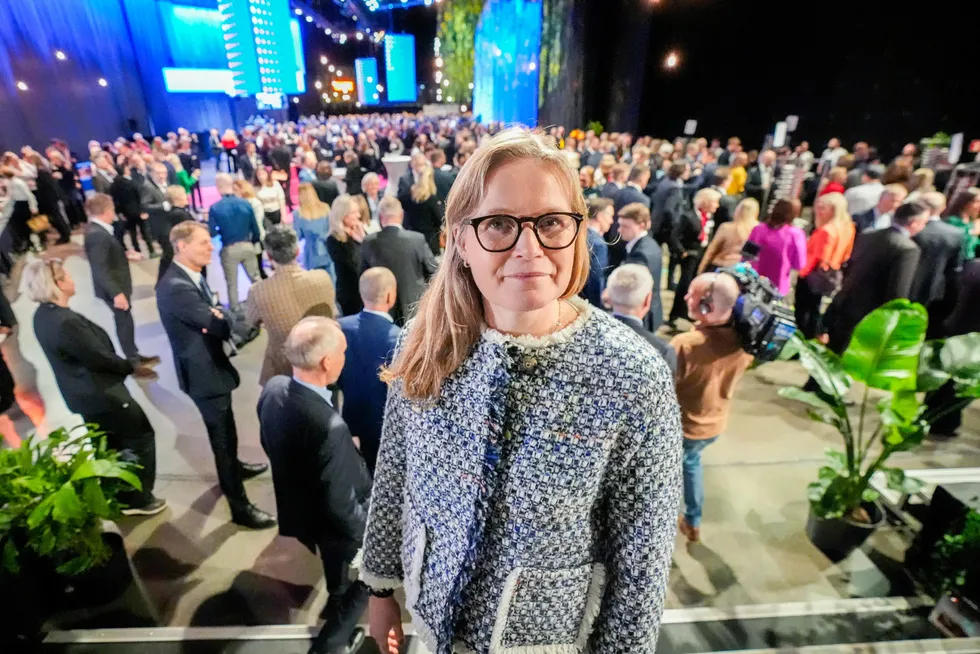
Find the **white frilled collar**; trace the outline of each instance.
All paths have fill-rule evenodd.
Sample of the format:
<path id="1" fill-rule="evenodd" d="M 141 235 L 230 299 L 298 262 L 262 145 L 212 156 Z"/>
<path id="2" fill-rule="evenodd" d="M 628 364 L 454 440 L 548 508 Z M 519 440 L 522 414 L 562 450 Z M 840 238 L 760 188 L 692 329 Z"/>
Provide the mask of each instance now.
<path id="1" fill-rule="evenodd" d="M 587 322 L 594 308 L 588 302 L 577 296 L 566 299 L 576 310 L 579 314 L 573 321 L 563 328 L 550 334 L 538 337 L 526 335 L 512 335 L 503 333 L 483 324 L 481 330 L 483 339 L 492 344 L 505 345 L 517 345 L 524 348 L 541 348 L 559 344 L 569 343 Z"/>

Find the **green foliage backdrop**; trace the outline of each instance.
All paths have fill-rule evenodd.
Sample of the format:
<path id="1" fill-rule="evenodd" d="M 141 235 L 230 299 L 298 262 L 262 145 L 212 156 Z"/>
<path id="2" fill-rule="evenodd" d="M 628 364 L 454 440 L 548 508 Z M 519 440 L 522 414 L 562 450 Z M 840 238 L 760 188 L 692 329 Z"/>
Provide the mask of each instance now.
<path id="1" fill-rule="evenodd" d="M 444 78 L 449 80 L 449 86 L 443 86 L 443 98 L 452 97 L 454 102 L 459 103 L 472 104 L 472 91 L 468 85 L 474 81 L 474 67 L 475 33 L 483 6 L 483 0 L 451 0 L 440 5 L 439 24 L 436 36 L 440 39 L 440 49 L 444 64 L 442 68 Z"/>

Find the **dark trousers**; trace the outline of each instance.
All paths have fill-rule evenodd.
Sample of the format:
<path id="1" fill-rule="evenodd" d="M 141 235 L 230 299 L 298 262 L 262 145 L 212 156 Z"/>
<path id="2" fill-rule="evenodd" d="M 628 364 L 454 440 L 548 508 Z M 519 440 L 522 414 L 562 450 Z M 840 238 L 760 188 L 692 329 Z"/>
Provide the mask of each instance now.
<path id="1" fill-rule="evenodd" d="M 681 270 L 680 278 L 675 289 L 674 299 L 669 318 L 671 321 L 681 318 L 688 319 L 688 313 L 687 304 L 685 297 L 688 291 L 690 285 L 697 273 L 697 268 L 700 262 L 701 256 L 701 252 L 691 252 L 687 256 L 680 259 L 679 263 Z"/>
<path id="2" fill-rule="evenodd" d="M 349 575 L 349 566 L 356 551 L 346 552 L 335 544 L 318 542 L 317 547 L 323 564 L 325 581 L 329 597 L 321 615 L 325 621 L 322 629 L 313 642 L 309 652 L 316 654 L 343 651 L 355 628 L 359 619 L 367 608 L 369 597 L 366 586 L 359 582 L 351 582 Z"/>
<path id="3" fill-rule="evenodd" d="M 945 407 L 954 406 L 958 400 L 955 389 L 955 385 L 951 380 L 937 390 L 927 394 L 925 400 L 927 408 L 927 413 L 934 413 L 940 411 Z M 931 433 L 948 436 L 956 436 L 961 425 L 964 406 L 950 411 L 933 422 L 930 429 Z"/>
<path id="4" fill-rule="evenodd" d="M 233 173 L 237 171 L 237 159 L 236 150 L 234 149 L 225 148 L 224 150 L 226 155 L 227 163 L 227 173 Z"/>
<path id="5" fill-rule="evenodd" d="M 228 501 L 233 514 L 245 510 L 249 503 L 245 491 L 237 453 L 238 443 L 237 431 L 232 408 L 232 397 L 230 393 L 222 396 L 202 398 L 192 398 L 199 410 L 205 423 L 215 462 L 220 488 Z"/>
<path id="6" fill-rule="evenodd" d="M 265 211 L 265 219 L 269 224 L 273 225 L 277 225 L 281 223 L 281 210 L 277 210 L 273 211 Z"/>
<path id="7" fill-rule="evenodd" d="M 131 398 L 118 409 L 99 413 L 84 413 L 83 418 L 86 423 L 94 424 L 107 434 L 107 443 L 110 448 L 119 451 L 123 460 L 135 462 L 141 466 L 135 473 L 140 480 L 142 488 L 138 491 L 132 491 L 119 498 L 128 506 L 134 508 L 145 506 L 153 500 L 153 490 L 155 482 L 156 468 L 155 433 L 140 405 Z"/>
<path id="8" fill-rule="evenodd" d="M 814 338 L 819 334 L 823 332 L 821 324 L 821 315 L 820 311 L 822 296 L 811 290 L 806 277 L 798 279 L 795 289 L 795 304 L 794 309 L 797 326 L 802 335 L 808 340 Z"/>
<path id="9" fill-rule="evenodd" d="M 668 290 L 676 291 L 677 285 L 675 281 L 675 270 L 681 266 L 681 253 L 671 251 L 670 253 L 667 271 L 667 286 Z"/>
<path id="10" fill-rule="evenodd" d="M 147 222 L 141 218 L 138 211 L 123 214 L 124 218 L 121 228 L 116 228 L 116 236 L 121 245 L 125 246 L 124 238 L 125 234 L 129 234 L 132 249 L 138 252 L 141 250 L 137 234 L 142 233 L 143 239 L 146 243 L 149 251 L 152 252 L 152 244 L 153 240 Z"/>
<path id="11" fill-rule="evenodd" d="M 854 330 L 858 323 L 842 318 L 833 304 L 827 309 L 826 320 L 828 339 L 827 348 L 838 355 L 842 355 L 847 348 Z M 825 396 L 815 380 L 810 376 L 804 386 L 804 390 L 815 393 L 820 396 Z"/>
<path id="12" fill-rule="evenodd" d="M 203 210 L 203 199 L 199 180 L 193 184 L 190 190 L 190 202 L 192 210 L 197 211 Z"/>
<path id="13" fill-rule="evenodd" d="M 159 264 L 157 282 L 158 283 L 173 261 L 174 251 L 169 239 L 159 241 L 162 251 L 161 258 Z"/>
<path id="14" fill-rule="evenodd" d="M 15 382 L 5 361 L 1 353 L 0 356 L 0 414 L 5 413 L 13 405 L 16 400 L 15 391 Z"/>
<path id="15" fill-rule="evenodd" d="M 112 300 L 106 300 L 113 313 L 118 339 L 124 355 L 129 361 L 136 361 L 139 356 L 137 347 L 135 343 L 135 328 L 131 310 L 120 310 L 113 305 Z"/>

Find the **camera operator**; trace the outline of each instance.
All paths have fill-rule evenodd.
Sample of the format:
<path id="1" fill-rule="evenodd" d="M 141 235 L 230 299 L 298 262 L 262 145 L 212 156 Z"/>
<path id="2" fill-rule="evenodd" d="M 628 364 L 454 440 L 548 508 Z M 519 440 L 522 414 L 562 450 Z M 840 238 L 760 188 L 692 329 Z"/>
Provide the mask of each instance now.
<path id="1" fill-rule="evenodd" d="M 691 543 L 700 541 L 700 524 L 704 494 L 701 452 L 721 435 L 727 426 L 730 405 L 736 385 L 753 360 L 753 356 L 745 352 L 741 340 L 732 325 L 733 310 L 740 293 L 739 285 L 731 275 L 723 273 L 706 273 L 694 278 L 685 297 L 690 315 L 696 320 L 694 329 L 674 337 L 670 342 L 677 354 L 676 387 L 682 417 L 683 439 L 683 490 L 685 510 L 679 521 L 679 529 Z"/>

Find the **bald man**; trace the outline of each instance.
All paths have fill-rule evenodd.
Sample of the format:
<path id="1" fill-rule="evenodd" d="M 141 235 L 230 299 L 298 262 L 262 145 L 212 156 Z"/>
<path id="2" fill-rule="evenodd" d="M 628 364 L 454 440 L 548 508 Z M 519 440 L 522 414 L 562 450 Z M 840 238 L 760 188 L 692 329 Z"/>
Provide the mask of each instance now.
<path id="1" fill-rule="evenodd" d="M 254 283 L 260 278 L 254 245 L 260 242 L 260 233 L 254 212 L 250 204 L 233 193 L 233 178 L 227 173 L 218 173 L 215 178 L 215 185 L 222 198 L 210 207 L 208 221 L 211 237 L 220 236 L 222 244 L 219 257 L 226 280 L 228 295 L 228 305 L 234 311 L 240 304 L 238 281 L 238 266 L 243 266 L 250 281 Z"/>
<path id="2" fill-rule="evenodd" d="M 736 385 L 753 360 L 742 348 L 739 338 L 730 324 L 733 309 L 740 292 L 734 277 L 723 273 L 704 273 L 693 280 L 685 297 L 689 314 L 695 321 L 695 329 L 672 338 L 671 345 L 677 353 L 676 388 L 682 416 L 683 437 L 683 484 L 685 507 L 684 515 L 679 519 L 679 530 L 692 542 L 700 541 L 700 523 L 704 498 L 701 452 L 721 435 L 727 426 L 730 405 Z"/>
<path id="3" fill-rule="evenodd" d="M 369 471 L 373 474 L 381 437 L 382 421 L 388 386 L 379 380 L 379 368 L 390 363 L 400 331 L 390 313 L 397 300 L 397 283 L 394 274 L 385 267 L 372 267 L 360 276 L 359 289 L 364 308 L 360 313 L 342 318 L 339 324 L 346 338 L 348 347 L 346 361 L 340 377 L 340 386 L 344 393 L 343 416 L 353 435 L 360 440 L 362 454 Z"/>

